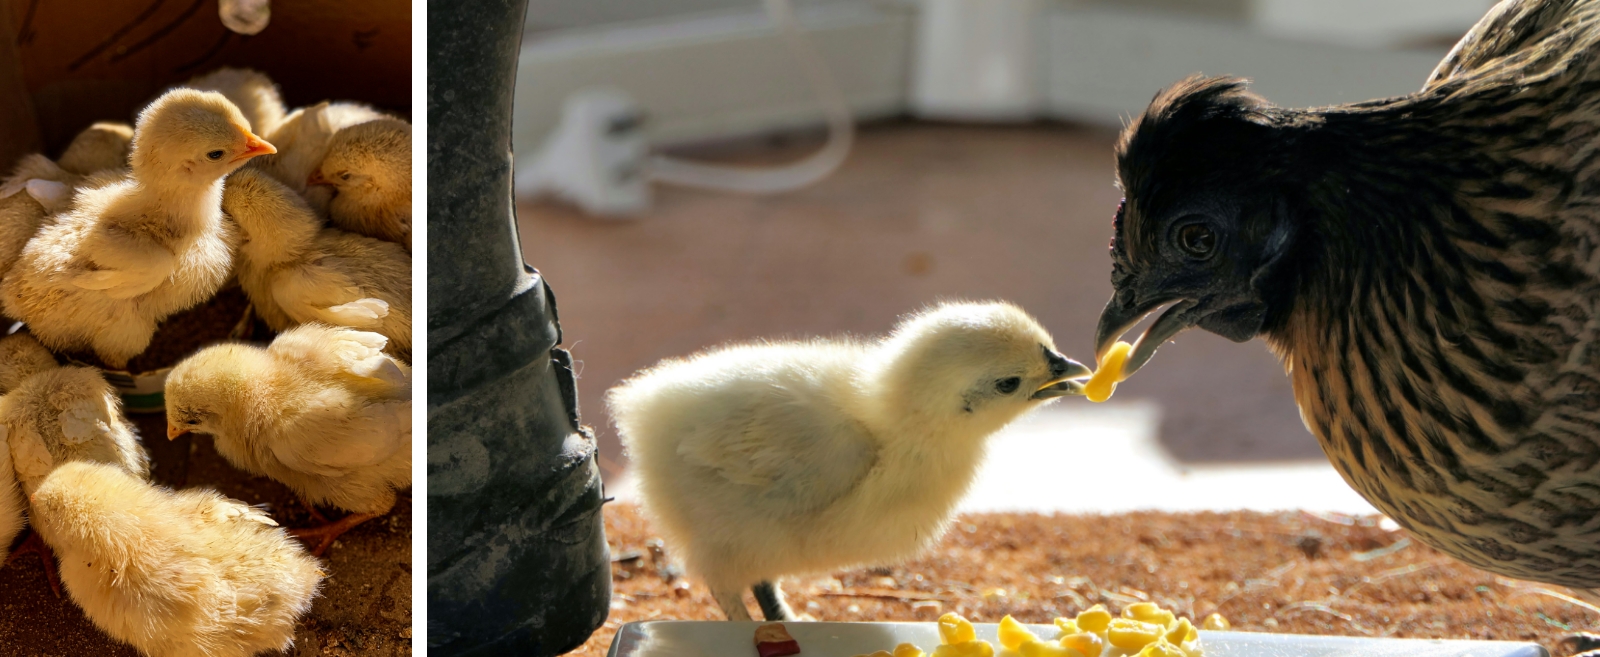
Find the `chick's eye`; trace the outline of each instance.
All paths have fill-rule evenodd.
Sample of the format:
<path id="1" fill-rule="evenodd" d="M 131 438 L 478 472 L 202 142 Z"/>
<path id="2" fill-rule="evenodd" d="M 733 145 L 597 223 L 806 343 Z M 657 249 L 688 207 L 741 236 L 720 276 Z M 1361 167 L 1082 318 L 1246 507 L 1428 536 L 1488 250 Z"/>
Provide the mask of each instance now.
<path id="1" fill-rule="evenodd" d="M 1204 257 L 1210 255 L 1216 247 L 1216 235 L 1207 225 L 1196 223 L 1181 227 L 1176 235 L 1179 247 L 1188 254 L 1195 257 Z"/>
<path id="2" fill-rule="evenodd" d="M 347 181 L 351 178 L 351 174 L 347 172 L 341 172 L 338 177 L 342 180 Z"/>
<path id="3" fill-rule="evenodd" d="M 220 160 L 224 154 L 224 150 L 214 150 L 206 154 L 207 158 L 213 161 Z"/>
<path id="4" fill-rule="evenodd" d="M 199 425 L 199 420 L 194 418 L 186 419 L 186 424 L 191 425 Z"/>
<path id="5" fill-rule="evenodd" d="M 1016 391 L 1020 385 L 1020 377 L 1010 377 L 996 382 L 996 390 L 1003 394 L 1010 394 Z"/>

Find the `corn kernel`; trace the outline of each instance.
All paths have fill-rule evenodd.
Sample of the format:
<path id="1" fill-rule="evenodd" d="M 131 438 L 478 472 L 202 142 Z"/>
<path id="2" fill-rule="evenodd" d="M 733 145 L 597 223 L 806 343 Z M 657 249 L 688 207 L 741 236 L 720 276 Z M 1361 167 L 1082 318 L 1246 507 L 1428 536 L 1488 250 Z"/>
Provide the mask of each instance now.
<path id="1" fill-rule="evenodd" d="M 1071 648 L 1066 647 L 1055 641 L 1028 641 L 1021 644 L 1017 650 L 1022 657 L 1087 657 L 1080 652 Z"/>
<path id="2" fill-rule="evenodd" d="M 1080 631 L 1092 632 L 1098 634 L 1105 633 L 1112 619 L 1111 615 L 1104 606 L 1097 604 L 1087 610 L 1079 613 L 1075 619 L 1076 625 Z"/>
<path id="3" fill-rule="evenodd" d="M 932 657 L 993 657 L 994 653 L 993 647 L 988 641 L 972 640 L 961 642 L 944 644 L 935 648 Z"/>
<path id="4" fill-rule="evenodd" d="M 1111 619 L 1107 632 L 1107 639 L 1112 645 L 1125 650 L 1135 650 L 1140 649 L 1156 641 L 1162 637 L 1165 627 L 1155 624 L 1126 618 Z"/>
<path id="5" fill-rule="evenodd" d="M 1054 623 L 1058 628 L 1063 636 L 1077 633 L 1080 631 L 1075 620 L 1062 617 L 1054 618 Z"/>
<path id="6" fill-rule="evenodd" d="M 1165 627 L 1169 626 L 1176 620 L 1175 616 L 1171 611 L 1160 608 L 1156 603 L 1141 602 L 1128 605 L 1123 611 L 1123 617 L 1155 624 Z"/>
<path id="7" fill-rule="evenodd" d="M 1112 347 L 1084 387 L 1084 393 L 1089 401 L 1098 403 L 1108 400 L 1114 391 L 1117 383 L 1125 379 L 1123 369 L 1133 346 L 1127 342 L 1119 341 Z"/>
<path id="8" fill-rule="evenodd" d="M 1202 624 L 1202 628 L 1208 630 L 1229 630 L 1230 624 L 1223 616 L 1218 613 L 1213 613 L 1205 618 Z"/>
<path id="9" fill-rule="evenodd" d="M 942 644 L 959 644 L 974 641 L 976 637 L 975 631 L 971 623 L 961 616 L 951 611 L 941 616 L 938 620 L 938 627 Z"/>
<path id="10" fill-rule="evenodd" d="M 1179 645 L 1186 641 L 1191 640 L 1191 635 L 1197 638 L 1197 632 L 1193 626 L 1187 618 L 1183 618 L 1174 623 L 1169 625 L 1164 637 L 1169 642 L 1175 645 Z"/>
<path id="11" fill-rule="evenodd" d="M 1188 657 L 1188 655 L 1180 648 L 1162 639 L 1146 645 L 1137 655 L 1137 657 Z"/>
<path id="12" fill-rule="evenodd" d="M 1017 650 L 1019 646 L 1028 641 L 1039 641 L 1038 637 L 1010 615 L 1005 615 L 1000 622 L 998 630 L 998 638 L 1001 645 L 1010 650 Z"/>
<path id="13" fill-rule="evenodd" d="M 919 648 L 913 644 L 907 642 L 898 644 L 892 653 L 892 657 L 924 657 L 925 653 Z"/>
<path id="14" fill-rule="evenodd" d="M 1063 646 L 1077 651 L 1085 657 L 1100 657 L 1104 647 L 1104 640 L 1097 634 L 1086 632 L 1081 632 L 1063 636 L 1058 640 Z"/>

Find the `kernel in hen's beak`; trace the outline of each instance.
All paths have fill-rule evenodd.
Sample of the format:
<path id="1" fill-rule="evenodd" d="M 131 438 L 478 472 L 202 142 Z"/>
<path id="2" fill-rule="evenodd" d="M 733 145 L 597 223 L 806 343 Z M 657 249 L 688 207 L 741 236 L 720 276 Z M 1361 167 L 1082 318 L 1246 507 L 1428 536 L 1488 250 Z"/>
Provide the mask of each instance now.
<path id="1" fill-rule="evenodd" d="M 167 427 L 167 436 L 169 440 L 173 440 L 182 435 L 189 433 L 188 429 L 181 428 L 168 422 Z"/>
<path id="2" fill-rule="evenodd" d="M 259 156 L 277 153 L 276 147 L 251 133 L 247 133 L 246 150 L 241 153 L 232 160 L 232 162 L 241 162 Z"/>

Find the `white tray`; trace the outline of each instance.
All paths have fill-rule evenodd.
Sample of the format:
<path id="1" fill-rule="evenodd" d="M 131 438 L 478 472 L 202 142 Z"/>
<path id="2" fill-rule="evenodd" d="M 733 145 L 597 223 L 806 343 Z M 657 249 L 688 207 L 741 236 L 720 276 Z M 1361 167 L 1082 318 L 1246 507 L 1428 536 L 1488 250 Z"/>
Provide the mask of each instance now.
<path id="1" fill-rule="evenodd" d="M 1549 657 L 1547 651 L 1537 644 L 1490 641 L 1402 639 L 1380 639 L 1214 631 L 1200 631 L 1205 657 Z M 620 627 L 607 657 L 756 657 L 752 636 L 759 622 L 682 621 L 631 622 Z M 851 657 L 879 650 L 891 650 L 900 642 L 911 642 L 929 652 L 940 642 L 935 623 L 875 623 L 787 622 L 783 623 L 801 647 L 800 657 Z M 978 637 L 997 644 L 997 624 L 974 624 Z M 1054 638 L 1060 633 L 1054 625 L 1028 625 L 1029 629 L 1042 638 Z M 1106 655 L 1123 654 L 1108 647 Z"/>

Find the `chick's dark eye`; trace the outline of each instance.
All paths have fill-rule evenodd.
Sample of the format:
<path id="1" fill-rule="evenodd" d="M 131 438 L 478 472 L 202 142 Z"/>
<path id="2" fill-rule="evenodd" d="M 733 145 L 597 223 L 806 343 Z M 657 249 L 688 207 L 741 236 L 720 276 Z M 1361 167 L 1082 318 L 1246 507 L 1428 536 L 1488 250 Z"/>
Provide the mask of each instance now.
<path id="1" fill-rule="evenodd" d="M 191 419 L 186 420 L 186 424 L 192 425 L 196 425 L 199 424 L 199 420 L 191 418 Z"/>
<path id="2" fill-rule="evenodd" d="M 1195 223 L 1181 227 L 1176 235 L 1179 247 L 1188 254 L 1195 257 L 1204 257 L 1209 255 L 1216 249 L 1216 235 L 1207 225 Z"/>
<path id="3" fill-rule="evenodd" d="M 1010 394 L 1016 391 L 1020 385 L 1020 377 L 1010 377 L 996 382 L 996 390 L 1003 394 Z"/>
<path id="4" fill-rule="evenodd" d="M 213 161 L 220 160 L 224 154 L 224 150 L 214 150 L 206 154 L 207 158 Z"/>
<path id="5" fill-rule="evenodd" d="M 347 181 L 351 178 L 351 174 L 347 172 L 341 172 L 339 175 L 340 179 Z"/>

